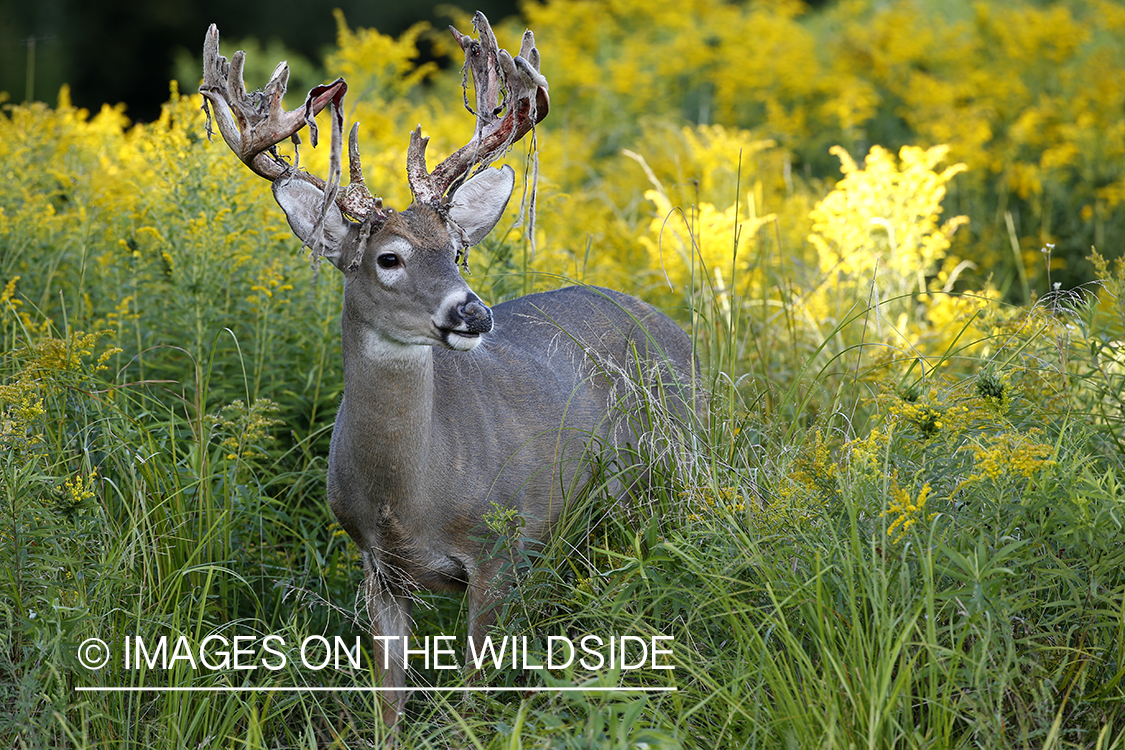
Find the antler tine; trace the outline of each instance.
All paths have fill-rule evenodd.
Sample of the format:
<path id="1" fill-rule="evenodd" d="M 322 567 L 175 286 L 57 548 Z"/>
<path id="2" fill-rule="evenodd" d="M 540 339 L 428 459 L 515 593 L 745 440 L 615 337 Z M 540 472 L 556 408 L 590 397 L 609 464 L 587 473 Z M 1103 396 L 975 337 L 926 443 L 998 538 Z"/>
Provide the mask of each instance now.
<path id="1" fill-rule="evenodd" d="M 466 66 L 472 70 L 477 104 L 477 134 L 497 119 L 500 109 L 500 98 L 504 84 L 498 65 L 507 53 L 500 49 L 495 36 L 484 14 L 478 11 L 472 21 L 474 29 L 478 32 L 479 40 L 475 42 L 468 37 L 462 36 L 458 39 L 466 55 Z"/>
<path id="2" fill-rule="evenodd" d="M 425 152 L 429 141 L 429 137 L 423 137 L 421 133 L 421 126 L 419 125 L 411 132 L 407 158 L 407 170 L 408 182 L 416 201 L 423 203 L 432 203 L 440 199 L 443 191 L 438 190 L 426 168 Z"/>
<path id="3" fill-rule="evenodd" d="M 353 123 L 349 136 L 349 183 L 343 190 L 336 203 L 347 214 L 362 219 L 371 215 L 373 211 L 381 215 L 383 208 L 382 199 L 372 195 L 366 185 L 362 172 L 362 167 L 358 142 L 358 123 Z"/>
<path id="4" fill-rule="evenodd" d="M 524 32 L 521 45 L 520 57 L 527 61 L 533 68 L 536 72 L 540 72 L 540 56 L 535 44 L 534 33 L 529 29 Z"/>
<path id="5" fill-rule="evenodd" d="M 213 111 L 219 130 L 227 144 L 251 170 L 272 181 L 290 168 L 276 153 L 274 147 L 282 141 L 293 136 L 333 100 L 341 101 L 347 85 L 342 79 L 311 91 L 303 108 L 287 112 L 282 107 L 281 102 L 287 88 L 289 73 L 287 64 L 283 62 L 278 65 L 264 90 L 247 93 L 243 79 L 244 51 L 236 52 L 229 61 L 219 53 L 219 31 L 213 23 L 206 34 L 204 48 L 204 81 L 199 90 Z M 314 126 L 310 131 L 314 144 L 316 136 Z"/>
<path id="6" fill-rule="evenodd" d="M 477 12 L 472 21 L 479 38 L 475 40 L 450 26 L 451 33 L 465 52 L 465 67 L 472 72 L 476 97 L 476 127 L 471 140 L 443 161 L 430 173 L 425 167 L 425 150 L 428 139 L 421 137 L 420 129 L 411 135 L 407 169 L 409 182 L 416 201 L 427 203 L 439 202 L 452 186 L 458 185 L 473 169 L 491 164 L 546 116 L 550 105 L 546 80 L 539 72 L 540 58 L 530 31 L 524 33 L 519 56 L 512 58 L 509 53 L 499 48 L 494 34 L 484 13 Z"/>

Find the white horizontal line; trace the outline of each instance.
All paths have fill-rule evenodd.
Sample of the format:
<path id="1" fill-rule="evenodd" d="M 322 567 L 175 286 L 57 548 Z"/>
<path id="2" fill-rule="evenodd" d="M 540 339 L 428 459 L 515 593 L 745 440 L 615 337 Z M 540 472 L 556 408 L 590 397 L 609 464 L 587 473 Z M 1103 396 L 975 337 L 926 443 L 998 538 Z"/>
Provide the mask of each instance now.
<path id="1" fill-rule="evenodd" d="M 412 692 L 676 692 L 679 688 L 673 687 L 555 687 L 538 686 L 518 687 L 505 686 L 489 687 L 417 687 L 395 688 L 372 686 L 347 686 L 335 687 L 313 686 L 279 686 L 269 687 L 247 686 L 203 686 L 199 687 L 163 686 L 142 686 L 138 687 L 120 686 L 79 686 L 74 689 L 79 692 L 379 692 L 401 690 Z"/>

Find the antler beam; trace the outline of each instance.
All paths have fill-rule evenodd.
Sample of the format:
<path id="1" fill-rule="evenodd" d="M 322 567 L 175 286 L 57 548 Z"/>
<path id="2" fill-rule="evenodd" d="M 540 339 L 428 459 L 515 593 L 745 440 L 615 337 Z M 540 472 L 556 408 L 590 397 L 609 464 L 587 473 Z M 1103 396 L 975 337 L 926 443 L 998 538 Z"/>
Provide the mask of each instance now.
<path id="1" fill-rule="evenodd" d="M 286 174 L 296 174 L 320 188 L 345 212 L 361 221 L 374 212 L 381 215 L 382 203 L 367 190 L 362 174 L 357 141 L 357 130 L 354 126 L 349 136 L 350 184 L 342 191 L 338 191 L 339 156 L 343 119 L 343 100 L 348 84 L 342 79 L 310 89 L 303 108 L 286 112 L 281 104 L 288 85 L 289 69 L 285 62 L 280 62 L 264 89 L 247 93 L 243 77 L 245 52 L 237 51 L 229 61 L 219 53 L 219 33 L 216 25 L 211 25 L 204 40 L 204 81 L 199 90 L 211 107 L 208 111 L 208 135 L 211 135 L 210 118 L 212 110 L 220 132 L 227 144 L 252 171 L 272 181 Z M 328 181 L 304 172 L 297 172 L 276 152 L 276 145 L 287 138 L 298 139 L 297 132 L 307 125 L 313 147 L 317 144 L 316 115 L 329 105 L 332 110 L 332 172 Z"/>
<path id="2" fill-rule="evenodd" d="M 264 90 L 247 93 L 243 79 L 244 51 L 237 51 L 229 62 L 219 52 L 219 34 L 216 25 L 211 25 L 206 35 L 204 49 L 204 82 L 199 91 L 211 105 L 221 134 L 226 142 L 245 164 L 258 174 L 272 180 L 284 173 L 289 166 L 276 154 L 275 145 L 294 135 L 308 123 L 314 146 L 316 141 L 315 122 L 312 118 L 332 102 L 341 103 L 347 86 L 343 79 L 311 90 L 304 107 L 298 110 L 284 112 L 281 102 L 288 84 L 289 70 L 285 61 L 278 65 Z"/>

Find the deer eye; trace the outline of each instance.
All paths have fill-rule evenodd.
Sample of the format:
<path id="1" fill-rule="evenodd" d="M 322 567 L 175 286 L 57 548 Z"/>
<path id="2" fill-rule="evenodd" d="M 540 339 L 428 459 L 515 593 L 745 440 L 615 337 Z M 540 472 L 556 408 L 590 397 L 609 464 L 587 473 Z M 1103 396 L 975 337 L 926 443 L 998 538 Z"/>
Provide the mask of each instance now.
<path id="1" fill-rule="evenodd" d="M 376 261 L 380 268 L 391 269 L 397 267 L 400 263 L 400 259 L 395 253 L 383 253 L 378 256 Z"/>

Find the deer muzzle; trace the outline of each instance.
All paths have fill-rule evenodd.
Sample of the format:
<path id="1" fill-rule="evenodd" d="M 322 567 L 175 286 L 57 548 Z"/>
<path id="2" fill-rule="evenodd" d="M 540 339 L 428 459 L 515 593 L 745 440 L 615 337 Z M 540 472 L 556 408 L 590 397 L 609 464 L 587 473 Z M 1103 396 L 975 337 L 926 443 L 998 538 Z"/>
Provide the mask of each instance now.
<path id="1" fill-rule="evenodd" d="M 442 342 L 449 348 L 461 351 L 467 351 L 476 347 L 481 342 L 481 335 L 490 332 L 493 328 L 493 319 L 491 310 L 476 295 L 471 295 L 462 302 L 448 306 L 442 326 L 438 326 Z"/>
<path id="2" fill-rule="evenodd" d="M 457 312 L 460 317 L 460 321 L 464 328 L 457 327 L 458 330 L 463 330 L 469 333 L 478 334 L 491 332 L 493 325 L 492 311 L 478 299 L 473 298 L 457 308 Z"/>

